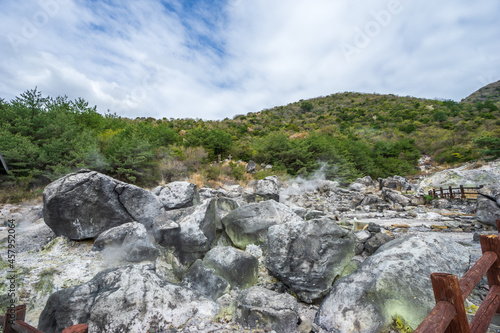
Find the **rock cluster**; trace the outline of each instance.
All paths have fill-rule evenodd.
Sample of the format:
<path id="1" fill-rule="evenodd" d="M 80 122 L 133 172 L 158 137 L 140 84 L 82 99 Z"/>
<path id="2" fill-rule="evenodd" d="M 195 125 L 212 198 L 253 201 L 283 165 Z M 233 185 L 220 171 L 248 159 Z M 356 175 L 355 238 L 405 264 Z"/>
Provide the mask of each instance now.
<path id="1" fill-rule="evenodd" d="M 93 239 L 93 249 L 105 255 L 111 253 L 117 261 L 117 266 L 101 272 L 88 282 L 58 291 L 51 295 L 39 319 L 39 329 L 45 332 L 59 332 L 65 327 L 79 323 L 87 323 L 91 332 L 168 332 L 172 329 L 188 332 L 202 332 L 219 319 L 229 322 L 233 332 L 239 324 L 246 329 L 281 332 L 384 332 L 390 330 L 395 318 L 401 318 L 408 327 L 414 329 L 434 305 L 429 275 L 433 272 L 447 272 L 460 276 L 469 266 L 469 249 L 452 241 L 446 241 L 435 235 L 403 235 L 410 227 L 393 219 L 425 221 L 438 220 L 447 230 L 476 231 L 486 227 L 474 223 L 470 213 L 450 217 L 451 210 L 457 208 L 469 212 L 476 209 L 465 202 L 435 201 L 433 206 L 426 206 L 423 196 L 405 192 L 413 188 L 407 179 L 398 176 L 376 182 L 369 177 L 360 178 L 346 189 L 339 187 L 336 182 L 319 179 L 310 184 L 303 180 L 281 185 L 275 176 L 255 181 L 245 188 L 235 185 L 217 189 L 199 188 L 187 182 L 174 182 L 149 191 L 92 171 L 85 170 L 62 177 L 44 190 L 44 220 L 54 233 L 75 240 Z M 480 191 L 489 208 L 500 209 L 499 187 L 490 186 Z M 478 200 L 477 220 L 495 218 L 483 212 L 483 201 Z M 315 318 L 304 318 L 304 303 L 318 311 Z M 430 222 L 418 226 L 419 230 L 435 230 Z M 378 187 L 396 182 L 396 188 Z"/>

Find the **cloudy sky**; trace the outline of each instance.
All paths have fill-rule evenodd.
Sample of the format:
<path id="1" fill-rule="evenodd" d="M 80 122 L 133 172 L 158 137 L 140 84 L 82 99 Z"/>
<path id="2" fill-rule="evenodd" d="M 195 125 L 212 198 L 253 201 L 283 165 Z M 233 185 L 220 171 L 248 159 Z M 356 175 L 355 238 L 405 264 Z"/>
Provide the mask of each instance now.
<path id="1" fill-rule="evenodd" d="M 102 113 L 108 110 L 124 117 L 186 118 L 221 119 L 314 97 L 347 91 L 393 93 L 397 95 L 460 100 L 479 88 L 500 78 L 500 1 L 496 0 L 227 0 L 144 0 L 138 1 L 96 0 L 0 0 L 0 97 L 10 100 L 24 91 L 37 87 L 45 95 L 53 96 L 66 95 L 71 99 L 82 97 Z"/>

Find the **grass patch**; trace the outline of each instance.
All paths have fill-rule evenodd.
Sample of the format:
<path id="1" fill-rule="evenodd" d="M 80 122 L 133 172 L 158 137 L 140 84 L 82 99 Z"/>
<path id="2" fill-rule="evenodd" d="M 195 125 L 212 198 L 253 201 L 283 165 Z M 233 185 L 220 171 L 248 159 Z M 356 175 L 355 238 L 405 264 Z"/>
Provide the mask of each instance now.
<path id="1" fill-rule="evenodd" d="M 39 276 L 39 280 L 34 286 L 35 291 L 43 294 L 47 294 L 52 293 L 52 292 L 54 288 L 53 276 L 59 272 L 57 269 L 53 268 L 49 268 L 41 272 Z"/>
<path id="2" fill-rule="evenodd" d="M 0 204 L 10 203 L 13 204 L 31 200 L 37 199 L 41 200 L 43 191 L 43 188 L 39 188 L 28 190 L 21 187 L 14 186 L 11 186 L 0 189 Z"/>

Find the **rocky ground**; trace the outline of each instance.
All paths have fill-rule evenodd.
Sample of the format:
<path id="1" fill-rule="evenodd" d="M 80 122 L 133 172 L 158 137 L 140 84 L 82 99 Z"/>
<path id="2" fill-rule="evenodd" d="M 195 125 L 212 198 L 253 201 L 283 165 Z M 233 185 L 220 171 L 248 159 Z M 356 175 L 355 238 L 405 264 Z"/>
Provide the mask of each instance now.
<path id="1" fill-rule="evenodd" d="M 163 207 L 171 205 L 163 219 L 145 219 L 138 225 L 145 230 L 153 230 L 142 244 L 135 242 L 133 248 L 95 251 L 93 238 L 102 233 L 80 236 L 81 228 L 76 228 L 69 237 L 59 236 L 45 223 L 42 211 L 43 203 L 38 201 L 0 206 L 0 221 L 6 222 L 0 228 L 1 278 L 3 282 L 13 267 L 17 277 L 15 290 L 18 302 L 28 304 L 27 322 L 36 326 L 50 295 L 57 291 L 71 290 L 75 286 L 105 285 L 109 279 L 105 273 L 98 282 L 91 280 L 100 272 L 134 262 L 141 276 L 150 274 L 149 264 L 155 264 L 157 273 L 151 279 L 161 276 L 165 280 L 190 287 L 188 276 L 195 273 L 192 267 L 216 269 L 218 259 L 209 260 L 211 250 L 215 245 L 244 244 L 237 246 L 256 259 L 256 279 L 247 284 L 265 288 L 256 294 L 271 304 L 290 301 L 273 300 L 280 295 L 293 295 L 297 300 L 295 310 L 283 309 L 278 311 L 292 311 L 299 317 L 298 326 L 284 331 L 293 332 L 328 332 L 315 321 L 326 293 L 321 290 L 302 292 L 303 285 L 278 268 L 273 273 L 273 268 L 285 264 L 266 262 L 273 252 L 268 243 L 285 244 L 290 232 L 298 232 L 293 240 L 311 232 L 312 238 L 320 239 L 319 245 L 326 242 L 331 233 L 349 234 L 347 241 L 354 249 L 354 256 L 347 265 L 352 272 L 376 252 L 379 247 L 393 239 L 411 235 L 426 237 L 437 237 L 447 243 L 458 243 L 468 267 L 482 255 L 478 240 L 479 234 L 497 233 L 492 224 L 478 221 L 476 200 L 452 200 L 442 199 L 429 202 L 420 193 L 427 191 L 429 184 L 443 186 L 466 184 L 484 185 L 485 180 L 496 182 L 500 177 L 499 161 L 478 167 L 466 166 L 457 171 L 447 170 L 453 177 L 437 174 L 412 182 L 398 176 L 382 182 L 397 183 L 397 188 L 379 190 L 378 183 L 368 178 L 360 179 L 346 188 L 339 187 L 337 183 L 319 178 L 312 180 L 295 179 L 282 185 L 274 178 L 250 184 L 245 188 L 235 185 L 227 185 L 220 189 L 199 189 L 197 196 L 192 194 L 192 187 L 185 190 L 191 193 L 189 202 L 172 198 L 171 194 L 182 191 L 168 186 L 151 190 Z M 199 312 L 207 311 L 205 317 L 198 313 L 195 320 L 187 318 L 175 328 L 149 326 L 149 332 L 271 332 L 277 330 L 270 326 L 252 329 L 235 319 L 234 302 L 252 296 L 239 293 L 248 286 L 235 287 L 242 279 L 233 283 L 230 276 L 220 273 L 228 283 L 216 296 L 219 312 L 216 316 L 211 315 L 215 303 L 207 302 Z M 282 221 L 278 223 L 274 221 L 265 227 L 269 234 L 256 233 L 252 242 L 231 233 L 239 225 L 230 218 L 237 207 L 246 206 L 249 202 L 274 212 Z M 209 247 L 192 238 L 199 228 L 207 238 L 211 237 L 204 226 L 209 219 L 212 202 L 217 208 L 213 221 L 223 233 L 214 234 Z M 467 310 L 473 314 L 487 292 L 487 282 L 484 278 L 466 302 Z M 16 253 L 12 268 L 7 260 L 8 234 L 7 222 L 14 222 Z M 340 229 L 332 229 L 329 234 L 308 230 L 308 220 L 321 225 L 322 217 L 334 222 Z M 138 190 L 126 187 L 119 191 L 120 207 L 124 206 L 131 216 L 139 209 L 133 210 L 128 202 L 135 203 L 134 195 L 129 201 L 125 195 Z M 172 234 L 190 244 L 189 250 L 182 244 L 176 245 L 175 252 L 168 253 L 161 248 L 171 240 Z M 191 225 L 197 218 L 202 222 L 188 228 L 189 234 L 173 233 L 189 216 Z M 118 239 L 124 242 L 120 229 L 100 242 L 104 248 Z M 279 211 L 280 207 L 262 205 L 262 200 L 277 200 L 295 214 Z M 0 287 L 0 302 L 3 307 L 8 302 L 7 285 L 3 283 Z M 185 303 L 203 302 L 186 294 Z M 156 204 L 148 203 L 149 211 L 157 210 Z M 147 286 L 153 294 L 158 292 L 155 286 Z M 334 228 L 327 223 L 317 230 Z M 274 226 L 282 223 L 294 230 Z M 155 247 L 151 251 L 150 238 L 154 238 Z M 267 295 L 265 290 L 272 290 L 278 294 Z M 485 197 L 489 200 L 493 193 L 486 191 Z M 176 316 L 179 321 L 185 316 L 185 312 Z M 137 229 L 135 239 L 143 237 Z M 490 332 L 499 331 L 492 324 Z M 130 253 L 140 255 L 137 260 Z M 218 254 L 229 258 L 232 254 Z M 113 306 L 102 303 L 102 308 Z M 172 258 L 180 252 L 182 257 Z M 151 304 L 162 307 L 153 300 Z M 156 283 L 164 285 L 160 278 Z M 185 293 L 184 289 L 174 293 Z M 496 210 L 488 215 L 495 216 Z M 467 173 L 467 167 L 474 172 Z"/>

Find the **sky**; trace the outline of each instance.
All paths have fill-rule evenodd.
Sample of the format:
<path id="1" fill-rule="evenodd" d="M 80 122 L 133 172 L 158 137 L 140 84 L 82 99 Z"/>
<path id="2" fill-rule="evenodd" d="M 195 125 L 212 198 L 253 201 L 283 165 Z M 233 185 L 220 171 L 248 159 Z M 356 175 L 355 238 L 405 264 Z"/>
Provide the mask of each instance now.
<path id="1" fill-rule="evenodd" d="M 186 118 L 218 120 L 311 98 L 347 91 L 445 99 L 459 101 L 486 84 L 500 80 L 500 0 L 251 0 L 143 0 L 139 1 L 89 0 L 0 0 L 0 97 L 8 101 L 35 87 L 46 96 L 66 96 L 70 99 L 83 98 L 102 113 L 111 112 L 123 117 Z"/>

